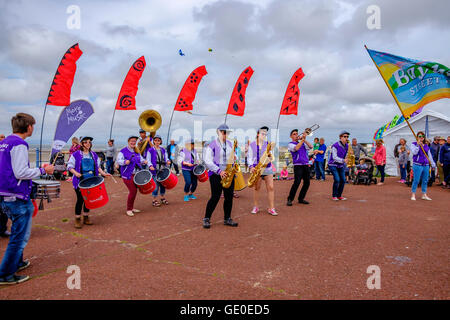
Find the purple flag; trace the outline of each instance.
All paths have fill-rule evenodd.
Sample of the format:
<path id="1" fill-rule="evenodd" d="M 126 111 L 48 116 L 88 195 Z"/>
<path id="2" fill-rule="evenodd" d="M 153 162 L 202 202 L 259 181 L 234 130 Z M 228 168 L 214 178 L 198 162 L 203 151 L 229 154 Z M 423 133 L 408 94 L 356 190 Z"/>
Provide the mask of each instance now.
<path id="1" fill-rule="evenodd" d="M 76 100 L 68 106 L 63 109 L 59 117 L 56 129 L 53 143 L 52 148 L 52 155 L 55 153 L 60 152 L 64 146 L 67 142 L 77 130 L 94 112 L 92 105 L 88 101 L 84 100 Z"/>

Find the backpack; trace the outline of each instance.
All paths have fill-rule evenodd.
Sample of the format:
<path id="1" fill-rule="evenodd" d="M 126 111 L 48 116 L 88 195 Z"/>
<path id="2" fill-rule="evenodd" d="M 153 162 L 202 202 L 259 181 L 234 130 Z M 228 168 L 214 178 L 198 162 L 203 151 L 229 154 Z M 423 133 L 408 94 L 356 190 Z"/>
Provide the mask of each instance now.
<path id="1" fill-rule="evenodd" d="M 400 144 L 395 145 L 394 150 L 394 157 L 397 158 L 399 157 L 398 147 L 402 144 L 398 143 Z"/>

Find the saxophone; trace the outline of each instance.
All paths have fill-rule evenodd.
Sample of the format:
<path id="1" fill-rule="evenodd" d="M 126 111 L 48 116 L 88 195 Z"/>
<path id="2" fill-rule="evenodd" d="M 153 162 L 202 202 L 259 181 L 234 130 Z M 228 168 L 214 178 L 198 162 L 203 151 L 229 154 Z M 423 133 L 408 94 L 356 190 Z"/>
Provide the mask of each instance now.
<path id="1" fill-rule="evenodd" d="M 249 178 L 247 185 L 251 188 L 255 186 L 256 183 L 259 179 L 263 170 L 265 169 L 268 164 L 269 163 L 265 163 L 267 159 L 271 157 L 270 150 L 271 152 L 272 144 L 268 143 L 267 147 L 259 162 L 255 167 L 253 172 Z"/>
<path id="2" fill-rule="evenodd" d="M 348 146 L 348 150 L 346 158 L 348 162 L 347 163 L 347 167 L 351 168 L 355 166 L 355 155 L 352 147 L 349 141 L 349 139 L 347 139 Z"/>
<path id="3" fill-rule="evenodd" d="M 240 168 L 236 161 L 234 160 L 235 154 L 236 149 L 238 144 L 236 139 L 234 140 L 233 151 L 231 153 L 227 162 L 227 166 L 225 170 L 226 174 L 227 173 L 226 177 L 221 180 L 221 185 L 222 183 L 223 188 L 229 188 L 231 185 L 233 180 L 236 173 Z"/>

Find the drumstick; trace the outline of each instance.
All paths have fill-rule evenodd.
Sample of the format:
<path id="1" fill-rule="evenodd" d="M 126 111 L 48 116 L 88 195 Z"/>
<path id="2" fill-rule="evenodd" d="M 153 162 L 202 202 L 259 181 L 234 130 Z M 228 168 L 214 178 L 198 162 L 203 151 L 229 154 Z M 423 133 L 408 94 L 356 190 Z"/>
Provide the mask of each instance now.
<path id="1" fill-rule="evenodd" d="M 109 176 L 113 179 L 114 183 L 118 184 L 116 183 L 118 182 L 114 179 L 113 175 Z"/>
<path id="2" fill-rule="evenodd" d="M 56 155 L 52 164 L 54 166 L 57 158 L 60 153 L 59 151 Z"/>

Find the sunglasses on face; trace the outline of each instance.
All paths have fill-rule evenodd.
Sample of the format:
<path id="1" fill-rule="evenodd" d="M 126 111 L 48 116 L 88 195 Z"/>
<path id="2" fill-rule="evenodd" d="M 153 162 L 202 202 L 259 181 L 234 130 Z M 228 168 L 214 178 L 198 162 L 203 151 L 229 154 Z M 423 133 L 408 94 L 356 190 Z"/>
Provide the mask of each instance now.
<path id="1" fill-rule="evenodd" d="M 424 138 L 426 136 L 422 135 L 418 135 L 419 138 Z"/>
<path id="2" fill-rule="evenodd" d="M 348 138 L 350 136 L 347 135 L 345 135 L 341 137 L 345 138 Z"/>

